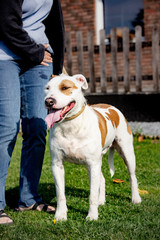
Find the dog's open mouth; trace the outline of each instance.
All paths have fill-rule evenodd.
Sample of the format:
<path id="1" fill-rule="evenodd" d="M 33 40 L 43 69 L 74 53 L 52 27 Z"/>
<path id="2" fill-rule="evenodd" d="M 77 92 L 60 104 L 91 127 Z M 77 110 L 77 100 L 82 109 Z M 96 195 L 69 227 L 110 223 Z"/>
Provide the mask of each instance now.
<path id="1" fill-rule="evenodd" d="M 45 119 L 46 122 L 48 127 L 51 128 L 53 127 L 54 123 L 58 122 L 63 119 L 68 112 L 75 106 L 75 102 L 72 102 L 70 103 L 66 106 L 64 108 L 58 109 L 54 109 L 56 108 L 49 109 L 49 112 L 46 118 Z"/>

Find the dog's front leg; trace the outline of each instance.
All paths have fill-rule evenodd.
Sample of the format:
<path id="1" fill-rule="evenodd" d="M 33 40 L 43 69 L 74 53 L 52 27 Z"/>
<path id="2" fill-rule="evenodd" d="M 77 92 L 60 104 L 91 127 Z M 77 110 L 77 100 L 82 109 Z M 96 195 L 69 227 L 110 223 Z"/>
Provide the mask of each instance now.
<path id="1" fill-rule="evenodd" d="M 52 169 L 55 182 L 56 189 L 57 201 L 57 207 L 55 215 L 55 219 L 57 220 L 61 220 L 62 221 L 67 220 L 67 209 L 65 193 L 65 188 L 64 171 L 64 167 L 63 163 L 59 163 L 57 164 L 53 164 Z"/>
<path id="2" fill-rule="evenodd" d="M 87 217 L 87 219 L 92 220 L 97 220 L 98 218 L 98 211 L 99 199 L 100 183 L 101 165 L 101 164 L 97 163 L 99 164 L 93 164 L 89 166 L 88 167 L 89 174 L 90 186 L 90 195 L 89 202 L 90 206 L 89 207 L 89 211 Z"/>

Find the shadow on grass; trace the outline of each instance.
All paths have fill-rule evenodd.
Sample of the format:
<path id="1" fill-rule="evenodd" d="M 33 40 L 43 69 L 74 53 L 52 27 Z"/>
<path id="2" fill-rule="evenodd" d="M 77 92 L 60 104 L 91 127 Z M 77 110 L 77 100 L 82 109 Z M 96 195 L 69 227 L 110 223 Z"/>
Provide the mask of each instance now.
<path id="1" fill-rule="evenodd" d="M 56 194 L 55 185 L 53 184 L 40 183 L 39 188 L 39 193 L 42 197 L 43 201 L 44 202 L 48 204 L 56 204 Z M 7 206 L 11 209 L 16 209 L 14 208 L 18 207 L 19 195 L 19 188 L 18 186 L 14 188 L 10 188 L 9 190 L 6 190 L 6 202 Z M 83 189 L 77 188 L 66 187 L 65 189 L 66 197 L 69 196 L 81 198 L 89 198 L 89 191 Z"/>
<path id="2" fill-rule="evenodd" d="M 52 205 L 52 206 L 56 206 L 57 202 L 56 201 L 56 193 L 55 186 L 54 184 L 40 183 L 39 188 L 39 194 L 41 194 L 44 203 L 46 203 Z M 68 187 L 66 186 L 65 190 L 66 194 L 66 197 L 71 197 L 80 199 L 77 201 L 81 201 L 84 200 L 87 204 L 89 201 L 89 190 L 82 189 L 78 188 L 74 188 Z M 18 207 L 19 193 L 19 188 L 17 185 L 17 187 L 10 189 L 6 191 L 6 200 L 7 206 L 11 209 L 16 209 L 14 208 Z M 120 198 L 120 201 L 126 201 L 131 202 L 131 197 L 125 197 L 121 192 L 119 193 L 113 192 L 111 193 L 106 193 L 106 203 L 109 204 L 113 205 L 117 204 L 117 202 Z M 77 208 L 77 209 L 74 207 L 68 202 L 67 207 L 68 205 L 68 209 L 75 211 L 81 212 L 82 214 L 87 213 L 78 207 Z"/>
<path id="3" fill-rule="evenodd" d="M 8 190 L 7 189 L 5 194 L 6 198 L 6 203 L 9 208 L 14 209 L 17 207 L 18 207 L 19 193 L 19 188 L 17 187 L 13 188 L 12 188 Z"/>
<path id="4" fill-rule="evenodd" d="M 109 203 L 109 202 L 112 203 L 112 201 L 116 202 L 117 205 L 117 200 L 121 199 L 119 200 L 124 201 L 132 202 L 131 201 L 131 196 L 127 197 L 126 196 L 124 192 L 124 194 L 115 192 L 113 193 L 107 193 L 106 196 L 106 202 Z"/>

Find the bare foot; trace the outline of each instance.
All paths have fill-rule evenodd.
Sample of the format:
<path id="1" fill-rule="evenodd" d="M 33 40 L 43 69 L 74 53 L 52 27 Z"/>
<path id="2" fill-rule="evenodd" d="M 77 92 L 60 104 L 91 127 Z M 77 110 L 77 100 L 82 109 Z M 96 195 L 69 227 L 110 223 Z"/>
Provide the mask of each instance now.
<path id="1" fill-rule="evenodd" d="M 33 206 L 27 207 L 20 207 L 15 210 L 19 211 L 23 211 L 36 210 L 42 212 L 40 211 L 44 211 L 48 213 L 51 213 L 55 211 L 55 208 L 52 206 L 46 204 L 40 203 L 39 204 L 37 203 L 35 204 L 31 205 Z"/>
<path id="2" fill-rule="evenodd" d="M 6 224 L 10 225 L 8 224 L 13 224 L 13 220 L 8 216 L 6 214 L 3 210 L 0 210 L 0 225 L 3 225 L 1 224 L 6 225 L 4 224 L 8 225 Z"/>
<path id="3" fill-rule="evenodd" d="M 53 206 L 47 205 L 47 207 L 46 212 L 50 212 L 55 211 L 55 208 Z M 41 211 L 43 210 L 44 206 L 44 204 L 39 204 L 41 205 L 37 206 L 36 210 Z M 32 207 L 33 207 L 33 206 L 32 205 Z"/>

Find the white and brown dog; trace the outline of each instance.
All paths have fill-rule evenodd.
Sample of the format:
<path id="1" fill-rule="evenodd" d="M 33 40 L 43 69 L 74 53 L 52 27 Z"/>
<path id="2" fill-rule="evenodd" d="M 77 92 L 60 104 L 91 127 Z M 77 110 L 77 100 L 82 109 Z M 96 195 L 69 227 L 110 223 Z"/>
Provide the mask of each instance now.
<path id="1" fill-rule="evenodd" d="M 45 99 L 45 104 L 49 112 L 46 118 L 47 125 L 50 128 L 49 143 L 52 160 L 52 169 L 56 187 L 57 201 L 57 207 L 55 216 L 56 220 L 67 220 L 67 209 L 65 193 L 64 168 L 64 161 L 80 164 L 85 164 L 87 167 L 89 172 L 90 186 L 90 195 L 89 200 L 90 204 L 87 219 L 94 220 L 98 219 L 98 206 L 105 204 L 105 180 L 101 171 L 102 161 L 102 157 L 107 151 L 109 148 L 109 164 L 111 175 L 112 177 L 114 174 L 114 166 L 113 162 L 114 150 L 116 149 L 120 155 L 124 160 L 129 172 L 133 203 L 140 203 L 141 199 L 139 195 L 137 181 L 135 174 L 135 167 L 136 167 L 132 133 L 128 124 L 125 118 L 121 112 L 113 106 L 105 104 L 99 104 L 90 106 L 86 105 L 86 101 L 83 94 L 82 89 L 87 89 L 88 85 L 84 76 L 79 74 L 80 75 L 68 76 L 63 74 L 55 77 L 49 81 L 45 89 L 46 96 Z"/>

